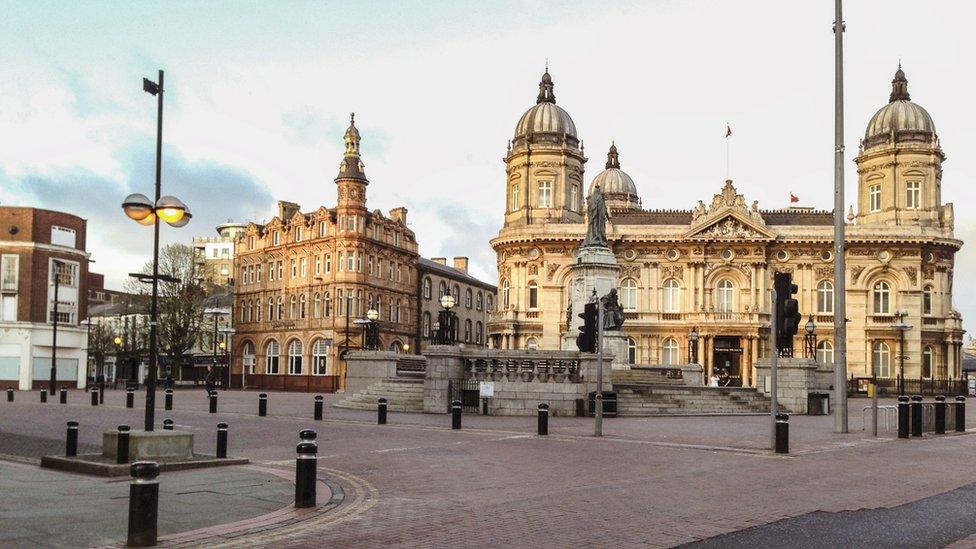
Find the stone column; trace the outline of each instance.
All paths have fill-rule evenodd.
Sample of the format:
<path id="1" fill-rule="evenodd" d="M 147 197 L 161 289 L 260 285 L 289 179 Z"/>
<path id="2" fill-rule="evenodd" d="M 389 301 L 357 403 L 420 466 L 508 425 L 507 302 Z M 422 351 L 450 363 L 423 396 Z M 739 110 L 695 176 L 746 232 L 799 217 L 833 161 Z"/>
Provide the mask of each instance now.
<path id="1" fill-rule="evenodd" d="M 713 362 L 712 358 L 713 340 L 713 336 L 704 336 L 705 344 L 705 351 L 703 359 L 703 364 L 705 365 L 706 379 L 706 386 L 713 373 Z"/>
<path id="2" fill-rule="evenodd" d="M 751 355 L 751 339 L 747 336 L 742 338 L 743 342 L 742 347 L 743 351 L 740 354 L 740 370 L 742 381 L 742 386 L 747 387 L 751 385 L 751 363 L 750 359 Z"/>
<path id="3" fill-rule="evenodd" d="M 447 413 L 449 408 L 449 389 L 451 381 L 458 382 L 464 379 L 464 366 L 461 352 L 458 346 L 432 345 L 425 350 L 427 361 L 424 384 L 424 413 Z"/>

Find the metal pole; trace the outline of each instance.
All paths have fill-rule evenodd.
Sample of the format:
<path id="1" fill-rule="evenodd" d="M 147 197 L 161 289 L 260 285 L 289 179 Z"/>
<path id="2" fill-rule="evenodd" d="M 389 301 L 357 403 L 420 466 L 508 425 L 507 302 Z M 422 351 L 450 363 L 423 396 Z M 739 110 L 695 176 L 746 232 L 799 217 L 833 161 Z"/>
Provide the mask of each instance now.
<path id="1" fill-rule="evenodd" d="M 52 363 L 49 382 L 49 393 L 53 395 L 56 389 L 56 376 L 57 368 L 56 364 L 57 352 L 57 333 L 59 309 L 59 277 L 58 268 L 59 262 L 55 260 L 51 262 L 54 273 L 54 315 L 52 337 Z"/>
<path id="2" fill-rule="evenodd" d="M 145 417 L 145 431 L 154 431 L 155 395 L 157 373 L 158 349 L 157 345 L 158 303 L 159 249 L 160 223 L 158 215 L 155 215 L 154 226 L 153 265 L 152 292 L 150 317 L 150 342 L 149 363 L 146 384 Z M 161 195 L 161 157 L 163 110 L 164 78 L 164 71 L 159 69 L 158 80 L 157 138 L 155 176 L 155 195 L 154 204 L 158 202 Z"/>
<path id="3" fill-rule="evenodd" d="M 900 374 L 901 394 L 905 394 L 904 390 L 905 376 L 904 368 L 905 352 L 905 331 L 904 327 L 899 329 L 900 337 L 900 354 L 899 358 L 900 364 Z M 900 324 L 904 324 L 903 319 Z M 921 392 L 921 385 L 919 389 Z"/>
<path id="4" fill-rule="evenodd" d="M 835 20 L 834 24 L 835 46 L 835 127 L 834 172 L 834 245 L 835 249 L 834 276 L 834 285 L 835 381 L 835 396 L 834 431 L 838 433 L 848 433 L 846 331 L 845 235 L 844 205 L 844 144 L 843 103 L 843 40 L 844 24 L 842 16 L 842 0 L 835 0 Z"/>
<path id="5" fill-rule="evenodd" d="M 877 375 L 877 366 L 872 359 L 872 435 L 876 437 L 878 434 L 878 398 Z M 886 421 L 886 430 L 887 428 L 887 419 Z"/>
<path id="6" fill-rule="evenodd" d="M 350 340 L 350 310 L 352 302 L 352 295 L 350 294 L 346 296 L 345 327 L 345 341 L 343 355 L 343 363 L 342 388 L 345 389 L 345 383 L 348 365 L 347 358 Z"/>
<path id="7" fill-rule="evenodd" d="M 598 313 L 597 316 L 598 323 L 597 330 L 597 379 L 595 401 L 595 436 L 602 436 L 603 432 L 602 428 L 603 424 L 603 397 L 602 393 L 603 387 L 603 321 L 604 316 L 602 304 L 598 299 L 597 304 Z"/>
<path id="8" fill-rule="evenodd" d="M 771 449 L 776 450 L 776 419 L 778 408 L 777 375 L 778 357 L 777 320 L 777 312 L 776 308 L 777 300 L 777 294 L 774 283 L 771 293 L 771 321 L 770 328 L 771 350 L 770 371 L 771 409 L 770 413 L 771 423 Z"/>
<path id="9" fill-rule="evenodd" d="M 218 345 L 217 341 L 218 335 L 218 313 L 215 311 L 213 314 L 214 327 L 213 334 L 213 344 L 212 369 L 213 367 L 212 375 L 216 378 L 218 364 L 217 363 L 217 353 Z"/>

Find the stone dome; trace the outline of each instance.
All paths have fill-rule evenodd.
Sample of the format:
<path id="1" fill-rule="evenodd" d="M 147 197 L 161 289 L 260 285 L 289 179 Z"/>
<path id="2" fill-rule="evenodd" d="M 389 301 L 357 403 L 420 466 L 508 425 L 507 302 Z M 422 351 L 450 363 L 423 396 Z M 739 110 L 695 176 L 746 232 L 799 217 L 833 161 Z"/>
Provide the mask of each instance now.
<path id="1" fill-rule="evenodd" d="M 892 82 L 892 92 L 889 99 L 889 103 L 877 111 L 871 118 L 867 126 L 862 146 L 865 149 L 873 147 L 911 141 L 923 143 L 929 143 L 936 139 L 936 130 L 932 118 L 924 108 L 910 100 L 905 74 L 900 65 Z"/>
<path id="2" fill-rule="evenodd" d="M 518 121 L 515 131 L 515 140 L 526 137 L 532 134 L 564 134 L 574 140 L 577 139 L 577 131 L 573 120 L 565 110 L 557 106 L 553 91 L 554 87 L 551 77 L 547 70 L 542 77 L 539 86 L 539 92 L 536 105 L 527 110 Z"/>
<path id="3" fill-rule="evenodd" d="M 608 152 L 608 158 L 605 170 L 596 175 L 591 182 L 587 192 L 587 197 L 591 196 L 596 186 L 599 186 L 608 206 L 615 209 L 633 209 L 640 208 L 640 201 L 634 181 L 627 173 L 620 169 L 619 156 L 616 146 L 612 144 Z"/>

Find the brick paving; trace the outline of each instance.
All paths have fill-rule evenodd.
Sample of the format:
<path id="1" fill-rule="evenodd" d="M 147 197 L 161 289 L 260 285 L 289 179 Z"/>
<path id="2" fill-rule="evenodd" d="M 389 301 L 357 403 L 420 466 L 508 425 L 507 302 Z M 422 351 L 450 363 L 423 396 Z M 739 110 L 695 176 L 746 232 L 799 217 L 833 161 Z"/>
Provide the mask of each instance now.
<path id="1" fill-rule="evenodd" d="M 231 424 L 230 452 L 282 470 L 291 467 L 298 428 L 313 427 L 319 431 L 320 470 L 344 489 L 350 502 L 335 509 L 335 520 L 322 520 L 304 533 L 294 533 L 275 545 L 302 546 L 325 543 L 339 547 L 420 546 L 638 546 L 673 546 L 821 510 L 830 512 L 896 506 L 967 485 L 976 472 L 976 463 L 968 457 L 976 448 L 976 436 L 928 437 L 924 440 L 898 441 L 891 432 L 875 440 L 860 431 L 859 401 L 852 400 L 851 435 L 833 435 L 831 417 L 794 417 L 791 423 L 793 455 L 783 458 L 765 452 L 770 428 L 766 416 L 607 419 L 604 439 L 591 438 L 592 419 L 552 417 L 549 437 L 536 437 L 534 418 L 465 416 L 463 431 L 450 431 L 448 415 L 390 414 L 390 426 L 375 426 L 375 412 L 327 409 L 325 422 L 311 420 L 312 395 L 271 393 L 270 418 L 257 418 L 257 392 L 221 393 L 220 413 L 210 415 L 203 391 L 177 391 L 175 411 L 162 412 L 162 397 L 156 418 L 172 417 L 179 427 L 195 432 L 198 452 L 211 452 L 218 420 Z M 124 423 L 141 425 L 142 409 L 124 409 L 124 392 L 109 392 L 104 407 L 90 408 L 83 392 L 73 392 L 68 405 L 39 404 L 34 394 L 18 393 L 16 403 L 0 402 L 0 440 L 9 434 L 55 438 L 69 418 L 81 421 L 81 443 L 99 444 L 100 431 Z"/>

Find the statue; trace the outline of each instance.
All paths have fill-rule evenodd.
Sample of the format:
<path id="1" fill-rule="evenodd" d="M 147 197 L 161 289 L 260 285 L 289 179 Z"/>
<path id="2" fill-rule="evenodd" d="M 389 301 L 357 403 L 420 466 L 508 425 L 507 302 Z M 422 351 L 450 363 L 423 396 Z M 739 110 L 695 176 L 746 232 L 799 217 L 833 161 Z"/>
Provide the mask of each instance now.
<path id="1" fill-rule="evenodd" d="M 596 185 L 592 194 L 587 200 L 587 220 L 588 224 L 586 237 L 582 244 L 582 247 L 601 247 L 608 248 L 605 226 L 608 218 L 608 212 L 599 185 Z"/>
<path id="2" fill-rule="evenodd" d="M 618 301 L 618 296 L 617 291 L 614 287 L 606 296 L 600 299 L 604 310 L 603 321 L 604 319 L 604 331 L 615 330 L 619 330 L 624 323 L 625 317 L 623 310 Z"/>
<path id="3" fill-rule="evenodd" d="M 693 221 L 697 221 L 701 217 L 705 215 L 707 210 L 706 206 L 702 200 L 699 200 L 697 204 L 692 211 L 692 217 Z"/>

